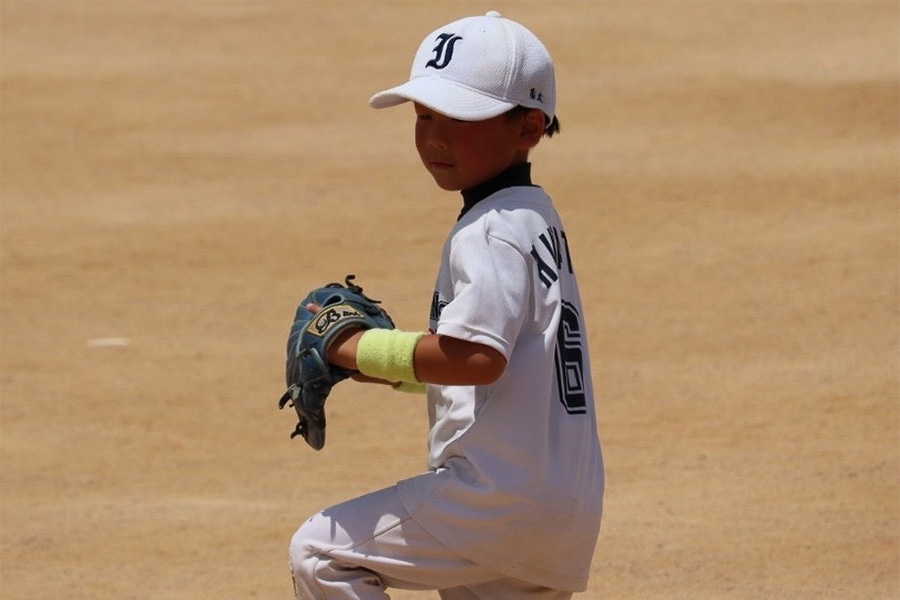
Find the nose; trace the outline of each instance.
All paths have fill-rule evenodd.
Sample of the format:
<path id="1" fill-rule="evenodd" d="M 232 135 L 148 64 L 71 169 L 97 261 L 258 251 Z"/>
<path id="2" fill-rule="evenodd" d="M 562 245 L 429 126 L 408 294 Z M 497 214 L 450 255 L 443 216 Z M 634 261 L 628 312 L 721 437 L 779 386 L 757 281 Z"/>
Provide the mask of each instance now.
<path id="1" fill-rule="evenodd" d="M 434 135 L 433 134 L 430 140 L 430 145 L 435 148 L 443 149 L 447 149 L 447 138 L 443 134 L 443 132 L 439 132 Z"/>
<path id="2" fill-rule="evenodd" d="M 447 138 L 445 129 L 439 119 L 431 119 L 428 123 L 425 134 L 426 143 L 430 148 L 441 149 L 447 149 Z"/>

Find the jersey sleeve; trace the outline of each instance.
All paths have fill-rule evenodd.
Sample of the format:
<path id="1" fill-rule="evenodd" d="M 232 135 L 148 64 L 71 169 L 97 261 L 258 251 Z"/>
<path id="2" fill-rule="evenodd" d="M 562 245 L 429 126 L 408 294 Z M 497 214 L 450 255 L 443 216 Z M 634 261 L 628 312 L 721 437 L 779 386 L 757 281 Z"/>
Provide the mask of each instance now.
<path id="1" fill-rule="evenodd" d="M 453 299 L 443 308 L 436 333 L 486 345 L 495 349 L 509 359 L 526 314 L 531 288 L 527 263 L 521 251 L 513 244 L 491 234 L 482 227 L 472 226 L 458 233 L 450 244 L 449 268 L 453 289 Z"/>

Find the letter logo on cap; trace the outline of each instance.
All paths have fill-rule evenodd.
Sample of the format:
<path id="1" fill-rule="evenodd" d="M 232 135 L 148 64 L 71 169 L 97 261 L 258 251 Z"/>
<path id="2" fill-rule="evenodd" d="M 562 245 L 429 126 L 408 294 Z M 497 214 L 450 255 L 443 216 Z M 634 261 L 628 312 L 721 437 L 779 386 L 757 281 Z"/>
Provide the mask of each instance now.
<path id="1" fill-rule="evenodd" d="M 453 50 L 455 43 L 462 39 L 460 36 L 450 33 L 443 33 L 436 38 L 438 42 L 433 51 L 435 54 L 434 58 L 428 61 L 425 66 L 437 69 L 442 69 L 448 66 L 452 58 Z"/>

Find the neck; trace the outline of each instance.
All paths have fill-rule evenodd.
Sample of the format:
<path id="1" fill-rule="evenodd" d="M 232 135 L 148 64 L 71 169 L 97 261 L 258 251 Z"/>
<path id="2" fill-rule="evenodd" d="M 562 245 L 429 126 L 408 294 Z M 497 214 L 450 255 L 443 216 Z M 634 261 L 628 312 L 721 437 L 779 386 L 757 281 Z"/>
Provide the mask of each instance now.
<path id="1" fill-rule="evenodd" d="M 480 184 L 461 192 L 464 203 L 460 218 L 478 202 L 500 190 L 509 187 L 534 185 L 531 180 L 530 172 L 531 164 L 527 162 L 520 162 L 509 167 L 497 175 Z"/>

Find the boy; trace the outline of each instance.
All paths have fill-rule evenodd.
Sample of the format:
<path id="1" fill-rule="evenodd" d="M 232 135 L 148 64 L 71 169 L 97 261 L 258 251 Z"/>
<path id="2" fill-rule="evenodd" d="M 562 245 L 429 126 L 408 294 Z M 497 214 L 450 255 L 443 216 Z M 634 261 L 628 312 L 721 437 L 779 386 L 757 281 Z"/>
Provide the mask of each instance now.
<path id="1" fill-rule="evenodd" d="M 419 45 L 409 82 L 375 95 L 369 104 L 378 109 L 413 101 L 416 115 L 415 139 L 420 158 L 440 189 L 462 191 L 464 206 L 444 248 L 432 304 L 430 334 L 385 330 L 347 331 L 329 347 L 328 362 L 361 372 L 357 380 L 387 383 L 408 390 L 427 390 L 430 471 L 320 512 L 298 529 L 291 542 L 290 554 L 297 599 L 387 599 L 385 588 L 437 589 L 443 599 L 531 599 L 564 600 L 585 589 L 599 529 L 604 485 L 603 463 L 597 433 L 588 350 L 580 300 L 565 233 L 549 196 L 531 182 L 528 153 L 542 138 L 560 129 L 555 114 L 555 76 L 551 57 L 541 42 L 524 27 L 491 11 L 483 17 L 467 17 L 434 31 Z"/>

